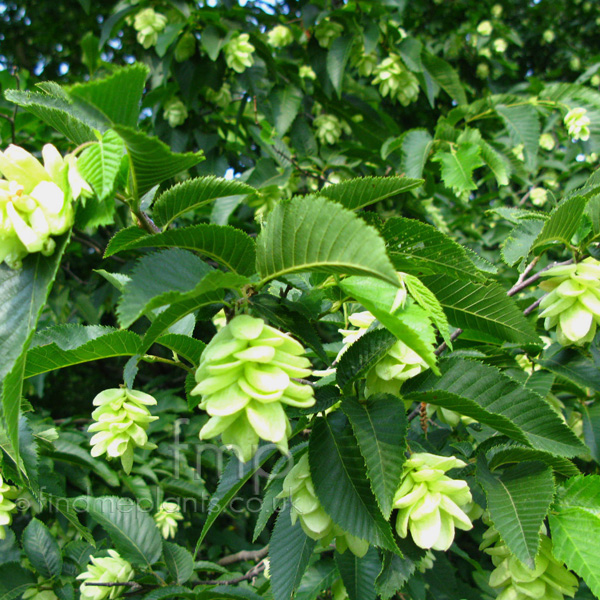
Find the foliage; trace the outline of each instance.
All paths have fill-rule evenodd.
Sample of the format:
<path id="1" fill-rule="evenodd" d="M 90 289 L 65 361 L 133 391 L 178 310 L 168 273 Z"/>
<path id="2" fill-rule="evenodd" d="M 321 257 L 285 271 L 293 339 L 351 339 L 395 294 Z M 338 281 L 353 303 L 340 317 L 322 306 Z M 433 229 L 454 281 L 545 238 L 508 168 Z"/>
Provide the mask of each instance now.
<path id="1" fill-rule="evenodd" d="M 600 152 L 600 66 L 594 44 L 600 8 L 586 0 L 524 3 L 301 0 L 290 2 L 82 1 L 50 2 L 0 4 L 0 19 L 8 24 L 0 53 L 0 141 L 19 145 L 0 156 L 0 391 L 0 598 L 228 598 L 288 600 L 424 598 L 474 599 L 526 593 L 600 597 L 600 332 L 600 177 L 595 170 Z M 82 28 L 79 40 L 64 25 L 75 20 Z"/>

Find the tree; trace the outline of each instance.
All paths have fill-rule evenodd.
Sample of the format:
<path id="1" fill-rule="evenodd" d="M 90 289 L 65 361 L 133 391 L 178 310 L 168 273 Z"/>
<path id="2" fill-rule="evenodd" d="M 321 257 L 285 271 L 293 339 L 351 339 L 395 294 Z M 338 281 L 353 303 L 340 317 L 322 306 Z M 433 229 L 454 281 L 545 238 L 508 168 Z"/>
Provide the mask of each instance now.
<path id="1" fill-rule="evenodd" d="M 338 2 L 183 2 L 59 3 L 48 8 L 82 18 L 81 40 L 62 36 L 60 20 L 34 13 L 27 4 L 7 3 L 1 17 L 10 25 L 2 52 L 0 134 L 5 150 L 0 157 L 0 321 L 2 403 L 0 491 L 0 588 L 5 598 L 115 598 L 351 598 L 599 598 L 598 428 L 600 289 L 600 183 L 595 169 L 600 145 L 600 76 L 594 34 L 600 10 L 594 3 Z"/>

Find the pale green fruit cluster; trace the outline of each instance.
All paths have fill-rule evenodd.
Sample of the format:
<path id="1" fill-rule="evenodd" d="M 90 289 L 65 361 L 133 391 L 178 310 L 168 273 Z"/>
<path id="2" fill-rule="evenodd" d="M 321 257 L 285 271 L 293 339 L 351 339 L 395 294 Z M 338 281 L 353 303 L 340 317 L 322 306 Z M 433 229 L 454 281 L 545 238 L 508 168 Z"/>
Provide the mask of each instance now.
<path id="1" fill-rule="evenodd" d="M 343 27 L 341 24 L 325 19 L 320 22 L 315 29 L 315 37 L 322 48 L 329 48 L 335 39 L 341 35 L 343 31 Z"/>
<path id="2" fill-rule="evenodd" d="M 556 326 L 557 338 L 559 343 L 564 346 L 575 344 L 582 345 L 593 340 L 597 326 L 600 322 L 600 262 L 590 257 L 577 264 L 558 266 L 543 272 L 541 276 L 551 278 L 539 284 L 541 288 L 550 293 L 541 300 L 539 318 L 545 318 L 544 326 L 548 330 Z"/>
<path id="3" fill-rule="evenodd" d="M 439 421 L 445 423 L 451 427 L 456 427 L 461 422 L 466 425 L 476 422 L 474 419 L 460 414 L 460 413 L 445 408 L 430 404 L 427 404 L 427 408 L 426 411 L 429 418 L 433 417 L 437 413 Z"/>
<path id="4" fill-rule="evenodd" d="M 253 52 L 255 51 L 255 47 L 249 42 L 249 34 L 243 33 L 232 38 L 225 44 L 224 49 L 225 59 L 228 67 L 239 73 L 243 73 L 248 68 L 252 66 L 254 62 Z"/>
<path id="5" fill-rule="evenodd" d="M 156 12 L 151 8 L 146 8 L 138 12 L 134 20 L 134 28 L 137 32 L 137 41 L 146 49 L 148 49 L 156 44 L 158 39 L 158 34 L 163 31 L 168 21 L 166 16 Z"/>
<path id="6" fill-rule="evenodd" d="M 55 593 L 51 590 L 41 590 L 35 586 L 28 589 L 22 596 L 22 600 L 59 600 Z M 47 585 L 50 582 L 44 581 L 41 577 L 38 581 L 38 585 Z"/>
<path id="7" fill-rule="evenodd" d="M 4 482 L 2 475 L 0 473 L 0 540 L 5 539 L 6 535 L 5 527 L 11 525 L 12 521 L 12 514 L 16 507 L 16 505 L 10 500 L 15 498 L 17 494 L 16 488 L 15 488 Z"/>
<path id="8" fill-rule="evenodd" d="M 301 527 L 308 537 L 315 540 L 320 540 L 325 547 L 336 537 L 336 548 L 338 552 L 343 553 L 348 549 L 358 557 L 364 556 L 368 550 L 369 543 L 346 532 L 334 523 L 325 511 L 316 495 L 310 473 L 310 468 L 307 454 L 304 454 L 287 475 L 283 483 L 283 489 L 278 497 L 291 499 L 291 520 L 294 525 L 299 518 Z"/>
<path id="9" fill-rule="evenodd" d="M 188 116 L 188 111 L 186 106 L 179 98 L 173 97 L 164 105 L 163 117 L 168 121 L 170 127 L 174 128 L 184 123 Z"/>
<path id="10" fill-rule="evenodd" d="M 550 44 L 551 43 L 555 40 L 556 36 L 555 32 L 553 30 L 549 29 L 543 32 L 543 39 L 546 43 Z"/>
<path id="11" fill-rule="evenodd" d="M 312 386 L 295 382 L 292 378 L 304 378 L 312 374 L 310 361 L 304 355 L 304 347 L 290 336 L 268 325 L 261 319 L 245 315 L 238 315 L 216 334 L 204 350 L 195 377 L 198 384 L 192 391 L 192 395 L 202 395 L 201 406 L 211 417 L 200 432 L 200 439 L 211 439 L 221 434 L 223 443 L 232 447 L 242 462 L 250 461 L 256 450 L 260 438 L 274 443 L 284 452 L 288 450 L 287 437 L 292 431 L 283 407 L 285 404 L 304 408 L 312 406 L 315 402 Z"/>
<path id="12" fill-rule="evenodd" d="M 316 80 L 316 74 L 312 68 L 313 67 L 311 67 L 307 65 L 302 65 L 299 69 L 299 76 L 304 79 L 315 80 Z"/>
<path id="13" fill-rule="evenodd" d="M 155 445 L 148 442 L 146 430 L 149 424 L 159 418 L 151 415 L 147 407 L 157 404 L 156 399 L 150 395 L 140 391 L 122 388 L 104 390 L 94 398 L 93 405 L 98 407 L 93 412 L 91 416 L 96 422 L 88 427 L 88 432 L 96 432 L 90 441 L 92 446 L 91 455 L 96 457 L 106 453 L 108 457 L 115 458 L 120 457 L 124 470 L 129 474 L 133 463 L 134 448 L 139 447 L 146 449 L 155 449 Z"/>
<path id="14" fill-rule="evenodd" d="M 373 73 L 377 65 L 378 60 L 376 55 L 373 53 L 368 53 L 368 54 L 363 51 L 353 61 L 360 75 L 366 77 L 370 77 Z"/>
<path id="15" fill-rule="evenodd" d="M 505 39 L 501 38 L 497 38 L 499 39 L 494 40 L 493 45 L 495 51 L 500 54 L 504 53 L 507 49 L 508 45 Z"/>
<path id="16" fill-rule="evenodd" d="M 367 397 L 376 393 L 387 393 L 398 396 L 402 383 L 406 380 L 419 374 L 428 367 L 426 362 L 403 342 L 399 339 L 387 353 L 385 357 L 370 369 L 366 377 L 365 393 Z M 376 319 L 370 312 L 364 311 L 350 315 L 348 319 L 351 324 L 359 329 L 355 330 L 339 330 L 344 337 L 344 345 L 335 361 L 338 361 L 352 343 L 356 341 L 366 333 Z M 395 304 L 399 306 L 406 300 L 406 291 L 400 287 Z"/>
<path id="17" fill-rule="evenodd" d="M 589 127 L 591 123 L 590 119 L 586 116 L 587 110 L 580 107 L 570 109 L 564 118 L 564 123 L 567 128 L 568 134 L 575 140 L 587 141 L 590 135 L 590 131 Z"/>
<path id="18" fill-rule="evenodd" d="M 177 531 L 178 524 L 177 522 L 184 519 L 178 504 L 173 502 L 162 502 L 154 516 L 154 520 L 164 539 L 174 538 Z"/>
<path id="19" fill-rule="evenodd" d="M 552 542 L 545 534 L 541 534 L 541 540 L 539 552 L 535 560 L 535 568 L 531 569 L 522 564 L 517 558 L 512 555 L 495 530 L 491 528 L 483 535 L 483 542 L 480 548 L 491 555 L 495 570 L 490 574 L 489 586 L 502 589 L 496 600 L 563 600 L 564 596 L 573 597 L 578 587 L 578 580 L 567 568 L 552 555 Z"/>
<path id="20" fill-rule="evenodd" d="M 327 114 L 323 114 L 315 118 L 314 123 L 316 130 L 316 135 L 320 143 L 332 145 L 336 143 L 341 137 L 344 131 L 344 124 L 335 115 Z"/>
<path id="21" fill-rule="evenodd" d="M 489 75 L 489 68 L 487 64 L 483 63 L 479 63 L 477 66 L 476 71 L 476 76 L 480 79 L 486 79 Z"/>
<path id="22" fill-rule="evenodd" d="M 492 23 L 488 20 L 479 23 L 477 27 L 477 31 L 480 35 L 487 36 L 491 35 L 493 28 Z"/>
<path id="23" fill-rule="evenodd" d="M 190 58 L 195 54 L 196 48 L 196 39 L 193 33 L 188 31 L 182 35 L 177 44 L 175 48 L 174 57 L 177 62 L 182 62 Z"/>
<path id="24" fill-rule="evenodd" d="M 454 457 L 446 457 L 423 453 L 415 453 L 404 464 L 400 486 L 394 498 L 393 507 L 399 509 L 396 522 L 396 531 L 401 538 L 407 537 L 409 530 L 416 545 L 422 548 L 446 551 L 453 543 L 456 528 L 469 531 L 473 526 L 471 521 L 463 509 L 472 502 L 472 497 L 466 481 L 452 479 L 444 474 L 450 469 L 466 467 L 466 463 Z"/>
<path id="25" fill-rule="evenodd" d="M 533 205 L 538 206 L 543 206 L 547 201 L 547 189 L 536 187 L 531 190 L 530 194 L 530 198 Z"/>
<path id="26" fill-rule="evenodd" d="M 205 92 L 206 99 L 220 107 L 224 108 L 231 103 L 232 99 L 231 89 L 228 83 L 224 83 L 220 89 L 216 91 L 211 88 L 207 88 Z"/>
<path id="27" fill-rule="evenodd" d="M 282 48 L 287 46 L 294 42 L 294 38 L 292 32 L 289 28 L 283 25 L 277 25 L 267 33 L 267 41 L 269 45 L 275 48 Z"/>
<path id="28" fill-rule="evenodd" d="M 45 255 L 50 255 L 54 251 L 55 243 L 53 237 L 64 233 L 73 225 L 74 217 L 73 200 L 77 199 L 84 190 L 91 193 L 91 189 L 78 172 L 74 156 L 62 157 L 54 146 L 48 144 L 43 147 L 42 153 L 44 165 L 28 152 L 19 146 L 11 145 L 4 152 L 0 152 L 0 171 L 6 179 L 0 179 L 0 263 L 5 262 L 10 268 L 20 268 L 22 259 L 30 253 L 41 252 Z"/>
<path id="29" fill-rule="evenodd" d="M 379 64 L 374 71 L 375 77 L 372 84 L 379 85 L 379 91 L 383 97 L 389 96 L 392 99 L 398 100 L 403 106 L 407 106 L 416 100 L 419 94 L 419 85 L 418 80 L 411 72 L 407 70 L 399 55 L 392 53 Z"/>
<path id="30" fill-rule="evenodd" d="M 80 587 L 81 600 L 101 600 L 118 598 L 126 588 L 117 586 L 113 587 L 93 586 L 86 585 L 87 581 L 94 583 L 108 583 L 127 582 L 132 580 L 134 575 L 134 571 L 130 563 L 122 558 L 115 550 L 108 550 L 109 557 L 96 558 L 91 556 L 91 563 L 86 571 L 76 577 L 83 582 Z"/>

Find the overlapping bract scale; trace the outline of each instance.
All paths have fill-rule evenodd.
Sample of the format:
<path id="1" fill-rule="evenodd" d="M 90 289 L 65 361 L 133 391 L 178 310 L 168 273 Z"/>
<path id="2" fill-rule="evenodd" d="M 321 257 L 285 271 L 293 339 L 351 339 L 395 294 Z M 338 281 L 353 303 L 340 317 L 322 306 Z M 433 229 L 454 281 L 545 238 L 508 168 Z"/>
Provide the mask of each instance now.
<path id="1" fill-rule="evenodd" d="M 157 446 L 148 442 L 148 437 L 146 431 L 149 424 L 159 418 L 151 415 L 147 407 L 156 404 L 156 399 L 150 395 L 140 391 L 124 388 L 106 389 L 94 398 L 93 404 L 98 407 L 92 412 L 92 417 L 96 422 L 89 426 L 88 431 L 96 433 L 90 440 L 92 447 L 91 454 L 94 458 L 105 453 L 112 458 L 120 457 L 125 471 L 130 472 L 133 462 L 133 454 L 136 447 L 147 449 L 152 449 Z"/>
<path id="2" fill-rule="evenodd" d="M 497 531 L 492 527 L 485 532 L 480 549 L 491 555 L 495 570 L 491 573 L 489 582 L 490 586 L 502 589 L 497 600 L 563 600 L 564 596 L 573 597 L 578 587 L 578 580 L 564 565 L 555 558 L 552 552 L 552 543 L 548 536 L 542 533 L 539 552 L 535 560 L 535 568 L 531 569 L 522 564 L 516 557 L 511 554 L 508 548 L 502 541 Z"/>
<path id="3" fill-rule="evenodd" d="M 550 292 L 541 300 L 539 318 L 545 318 L 544 326 L 548 330 L 556 327 L 557 338 L 559 343 L 564 346 L 571 345 L 582 345 L 593 340 L 597 327 L 600 323 L 600 262 L 592 258 L 588 258 L 576 264 L 558 266 L 540 274 L 548 279 L 540 284 L 541 289 Z"/>
<path id="4" fill-rule="evenodd" d="M 315 540 L 320 540 L 323 546 L 328 546 L 335 536 L 337 552 L 343 553 L 348 549 L 358 557 L 364 556 L 368 550 L 369 543 L 350 534 L 334 523 L 322 506 L 315 492 L 310 473 L 310 468 L 307 454 L 304 454 L 284 479 L 282 491 L 278 497 L 289 499 L 291 503 L 291 519 L 293 525 L 299 519 L 302 528 L 308 537 Z"/>
<path id="5" fill-rule="evenodd" d="M 77 579 L 82 580 L 80 588 L 80 594 L 81 600 L 97 600 L 114 599 L 121 595 L 124 589 L 122 586 L 98 586 L 86 585 L 87 582 L 104 584 L 125 583 L 131 581 L 134 575 L 134 571 L 130 563 L 124 559 L 115 550 L 108 550 L 109 557 L 91 557 L 91 564 L 86 571 L 77 576 Z"/>
<path id="6" fill-rule="evenodd" d="M 445 457 L 424 453 L 415 453 L 404 464 L 400 486 L 396 493 L 393 506 L 399 510 L 396 521 L 396 531 L 401 538 L 407 537 L 409 530 L 416 545 L 424 549 L 447 550 L 453 542 L 456 528 L 469 531 L 473 525 L 464 509 L 473 501 L 468 485 L 465 481 L 452 479 L 444 474 L 447 470 L 467 466 L 464 462 L 454 457 Z"/>
<path id="7" fill-rule="evenodd" d="M 0 540 L 5 539 L 6 535 L 5 527 L 11 525 L 12 521 L 12 514 L 16 508 L 16 505 L 11 500 L 15 498 L 17 493 L 16 489 L 4 482 L 2 475 L 0 473 Z"/>
<path id="8" fill-rule="evenodd" d="M 312 387 L 292 380 L 304 378 L 312 374 L 310 361 L 305 357 L 302 345 L 290 336 L 271 327 L 260 319 L 245 315 L 239 315 L 217 333 L 203 352 L 201 361 L 195 375 L 197 383 L 191 394 L 202 395 L 201 407 L 212 417 L 200 431 L 200 439 L 210 439 L 221 434 L 223 443 L 231 447 L 244 463 L 254 455 L 260 438 L 269 441 L 277 445 L 283 452 L 287 451 L 287 438 L 291 431 L 283 406 L 310 407 L 315 403 Z"/>

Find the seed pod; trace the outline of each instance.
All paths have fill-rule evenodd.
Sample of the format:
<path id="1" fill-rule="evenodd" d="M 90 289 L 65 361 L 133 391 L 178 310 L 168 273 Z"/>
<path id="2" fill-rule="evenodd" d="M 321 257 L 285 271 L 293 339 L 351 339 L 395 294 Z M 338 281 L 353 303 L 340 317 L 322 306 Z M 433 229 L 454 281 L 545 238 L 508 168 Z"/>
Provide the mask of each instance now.
<path id="1" fill-rule="evenodd" d="M 281 498 L 289 498 L 291 503 L 291 520 L 294 525 L 299 518 L 301 527 L 308 537 L 315 540 L 320 540 L 323 546 L 328 546 L 335 536 L 336 542 L 336 548 L 339 553 L 343 553 L 348 549 L 358 557 L 364 556 L 370 547 L 368 542 L 350 534 L 334 523 L 322 506 L 315 492 L 310 473 L 308 455 L 304 454 L 284 479 L 282 492 L 277 496 Z"/>
<path id="2" fill-rule="evenodd" d="M 151 8 L 146 8 L 137 13 L 134 22 L 134 28 L 137 32 L 137 41 L 146 49 L 148 49 L 156 44 L 158 39 L 158 35 L 165 27 L 168 21 L 166 16 L 156 12 Z"/>
<path id="3" fill-rule="evenodd" d="M 556 326 L 557 338 L 559 343 L 564 346 L 571 345 L 582 345 L 593 340 L 597 326 L 600 322 L 600 263 L 591 257 L 579 263 L 554 267 L 540 275 L 550 278 L 540 284 L 540 288 L 550 293 L 541 300 L 539 318 L 545 318 L 544 327 L 548 330 Z"/>
<path id="4" fill-rule="evenodd" d="M 0 473 L 0 540 L 5 539 L 6 535 L 5 526 L 10 526 L 12 522 L 12 514 L 16 508 L 16 505 L 10 500 L 15 498 L 17 494 L 17 489 L 4 482 L 2 475 Z"/>
<path id="5" fill-rule="evenodd" d="M 547 600 L 563 600 L 565 595 L 570 597 L 574 596 L 578 586 L 578 580 L 564 565 L 555 558 L 552 552 L 552 541 L 542 532 L 539 551 L 535 561 L 535 567 L 531 569 L 522 564 L 516 557 L 512 555 L 494 528 L 490 527 L 485 533 L 480 548 L 490 555 L 495 568 L 490 575 L 489 585 L 493 587 L 503 589 L 497 599 L 504 600 L 527 600 L 531 598 L 537 598 Z"/>
<path id="6" fill-rule="evenodd" d="M 255 51 L 255 47 L 249 42 L 249 34 L 243 33 L 232 38 L 224 45 L 224 53 L 227 66 L 238 73 L 244 72 L 247 68 L 252 66 L 254 62 L 253 52 Z"/>
<path id="7" fill-rule="evenodd" d="M 195 376 L 198 385 L 192 390 L 191 395 L 202 395 L 201 406 L 211 417 L 199 434 L 201 439 L 210 439 L 221 434 L 223 443 L 231 447 L 243 462 L 250 461 L 256 450 L 260 438 L 275 443 L 283 453 L 287 451 L 287 436 L 292 432 L 283 405 L 310 407 L 315 403 L 312 386 L 295 382 L 292 378 L 304 378 L 312 375 L 311 362 L 303 355 L 304 347 L 290 336 L 267 325 L 263 320 L 246 315 L 239 315 L 217 333 L 205 349 Z"/>
<path id="8" fill-rule="evenodd" d="M 111 458 L 121 457 L 121 462 L 126 473 L 130 473 L 133 462 L 134 447 L 140 447 L 144 449 L 155 449 L 155 445 L 148 442 L 146 431 L 149 424 L 159 418 L 150 415 L 147 406 L 156 405 L 156 400 L 148 394 L 138 391 L 125 388 L 104 390 L 94 398 L 93 404 L 98 407 L 92 414 L 92 418 L 97 421 L 88 427 L 88 432 L 96 432 L 90 441 L 92 447 L 91 454 L 94 458 L 105 453 Z"/>
<path id="9" fill-rule="evenodd" d="M 401 538 L 407 537 L 409 530 L 416 545 L 424 549 L 447 550 L 453 542 L 456 528 L 469 531 L 474 525 L 461 507 L 466 507 L 473 500 L 466 481 L 452 479 L 445 475 L 447 470 L 467 466 L 464 462 L 454 457 L 445 457 L 424 453 L 416 453 L 404 463 L 400 486 L 396 493 L 393 506 L 399 510 L 396 522 L 396 531 Z"/>
<path id="10" fill-rule="evenodd" d="M 389 95 L 391 99 L 398 99 L 403 106 L 407 106 L 416 100 L 419 95 L 419 86 L 418 79 L 406 68 L 399 55 L 392 53 L 374 69 L 375 78 L 372 83 L 375 85 L 379 85 L 380 93 L 384 97 Z"/>
<path id="11" fill-rule="evenodd" d="M 173 502 L 162 502 L 158 510 L 154 516 L 154 519 L 164 539 L 174 538 L 177 531 L 178 526 L 177 522 L 184 518 L 179 507 L 179 505 Z"/>
<path id="12" fill-rule="evenodd" d="M 91 557 L 91 564 L 86 571 L 76 577 L 83 582 L 80 587 L 81 600 L 98 600 L 113 599 L 119 596 L 122 592 L 124 588 L 117 586 L 113 587 L 95 586 L 90 586 L 86 585 L 86 581 L 97 583 L 123 583 L 131 581 L 134 575 L 134 571 L 130 563 L 122 558 L 115 550 L 108 550 L 109 557 L 103 557 L 99 558 Z"/>

